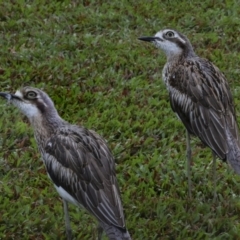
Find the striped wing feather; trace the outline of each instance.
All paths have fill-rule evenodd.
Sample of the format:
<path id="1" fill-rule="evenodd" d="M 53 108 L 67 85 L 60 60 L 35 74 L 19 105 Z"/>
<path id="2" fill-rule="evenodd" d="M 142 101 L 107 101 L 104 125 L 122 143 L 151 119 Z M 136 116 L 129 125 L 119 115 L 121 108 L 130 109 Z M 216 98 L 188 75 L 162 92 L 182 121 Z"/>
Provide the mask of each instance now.
<path id="1" fill-rule="evenodd" d="M 60 186 L 77 200 L 79 204 L 85 208 L 101 222 L 116 226 L 125 229 L 125 225 L 119 190 L 115 173 L 115 163 L 112 155 L 104 140 L 93 131 L 71 125 L 60 129 L 48 140 L 45 148 L 46 152 L 44 158 L 47 170 L 51 178 L 56 186 Z"/>
<path id="2" fill-rule="evenodd" d="M 173 111 L 176 112 L 189 132 L 199 137 L 203 143 L 211 148 L 221 159 L 225 160 L 228 152 L 228 148 L 226 140 L 226 133 L 225 129 L 228 128 L 234 138 L 238 140 L 238 131 L 235 114 L 233 99 L 226 79 L 219 69 L 210 62 L 208 60 L 196 57 L 196 59 L 186 60 L 184 64 L 180 65 L 174 69 L 173 74 L 169 77 L 170 95 L 170 100 Z"/>

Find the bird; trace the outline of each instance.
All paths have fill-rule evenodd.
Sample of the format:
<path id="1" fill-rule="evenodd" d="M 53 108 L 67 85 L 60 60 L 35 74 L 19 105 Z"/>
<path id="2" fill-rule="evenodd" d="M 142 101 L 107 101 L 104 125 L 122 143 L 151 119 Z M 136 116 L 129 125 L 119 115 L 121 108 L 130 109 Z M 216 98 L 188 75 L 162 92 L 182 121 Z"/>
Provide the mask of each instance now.
<path id="1" fill-rule="evenodd" d="M 132 240 L 126 227 L 120 193 L 115 171 L 115 160 L 105 140 L 97 133 L 82 126 L 73 125 L 62 119 L 59 115 L 55 107 L 53 102 L 47 93 L 37 88 L 27 86 L 19 89 L 15 94 L 3 92 L 0 92 L 0 96 L 6 99 L 20 110 L 29 120 L 33 129 L 36 142 L 46 169 L 47 174 L 52 181 L 63 202 L 67 239 L 72 240 L 72 234 L 68 210 L 68 202 L 85 209 L 98 220 L 98 239 L 102 239 L 103 229 L 110 240 Z"/>
<path id="2" fill-rule="evenodd" d="M 162 50 L 165 54 L 167 59 L 162 71 L 162 78 L 166 86 L 169 96 L 171 108 L 182 122 L 186 129 L 187 149 L 186 153 L 187 159 L 188 191 L 188 196 L 192 198 L 191 189 L 192 191 L 191 174 L 191 155 L 190 136 L 193 135 L 198 137 L 204 145 L 209 147 L 212 151 L 213 157 L 214 200 L 216 196 L 216 156 L 223 160 L 228 162 L 237 174 L 240 174 L 240 138 L 233 99 L 228 82 L 224 74 L 210 61 L 204 58 L 199 57 L 195 52 L 188 38 L 180 32 L 173 29 L 164 29 L 159 31 L 153 36 L 147 37 L 144 36 L 137 39 L 152 43 L 158 48 Z"/>

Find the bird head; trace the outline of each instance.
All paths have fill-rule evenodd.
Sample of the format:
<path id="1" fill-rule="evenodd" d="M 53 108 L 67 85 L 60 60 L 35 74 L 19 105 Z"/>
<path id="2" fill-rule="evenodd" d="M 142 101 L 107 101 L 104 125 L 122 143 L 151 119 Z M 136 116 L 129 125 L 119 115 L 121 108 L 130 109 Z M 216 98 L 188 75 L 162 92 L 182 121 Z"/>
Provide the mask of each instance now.
<path id="1" fill-rule="evenodd" d="M 30 119 L 40 116 L 41 114 L 45 114 L 51 111 L 54 112 L 56 111 L 53 103 L 49 96 L 46 93 L 39 89 L 31 87 L 24 87 L 18 90 L 17 90 L 15 94 L 0 92 L 0 96 L 6 99 L 15 106 L 20 109 L 20 111 Z"/>
<path id="2" fill-rule="evenodd" d="M 151 42 L 158 48 L 162 49 L 165 53 L 168 59 L 174 57 L 179 56 L 183 54 L 188 55 L 195 55 L 191 44 L 187 37 L 173 29 L 167 29 L 159 31 L 154 35 L 156 36 L 146 37 L 140 37 L 137 39 L 144 41 Z"/>

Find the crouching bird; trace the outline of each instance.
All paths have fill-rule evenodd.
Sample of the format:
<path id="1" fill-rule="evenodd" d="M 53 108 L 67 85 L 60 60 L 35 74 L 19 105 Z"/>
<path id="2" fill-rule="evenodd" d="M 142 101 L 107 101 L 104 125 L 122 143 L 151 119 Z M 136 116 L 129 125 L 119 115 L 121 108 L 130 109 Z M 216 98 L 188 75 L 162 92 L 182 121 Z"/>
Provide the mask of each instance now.
<path id="1" fill-rule="evenodd" d="M 190 134 L 197 136 L 207 146 L 213 151 L 214 189 L 214 198 L 216 198 L 216 178 L 215 173 L 216 165 L 216 155 L 221 159 L 228 162 L 238 175 L 240 172 L 240 139 L 232 95 L 227 81 L 224 75 L 213 63 L 206 59 L 200 57 L 196 55 L 190 42 L 186 36 L 175 30 L 171 29 L 165 29 L 156 33 L 155 36 L 147 37 L 139 37 L 139 40 L 150 42 L 165 53 L 167 60 L 162 72 L 162 77 L 168 90 L 172 109 L 183 123 L 187 131 L 187 149 L 188 171 L 188 178 L 189 196 L 191 197 L 191 176 L 190 171 L 191 161 Z"/>
<path id="2" fill-rule="evenodd" d="M 48 174 L 61 198 L 62 196 L 65 218 L 67 239 L 72 240 L 72 234 L 68 211 L 68 202 L 84 208 L 97 219 L 99 223 L 98 234 L 98 239 L 101 239 L 103 229 L 110 240 L 130 240 L 131 238 L 125 224 L 123 209 L 120 197 L 120 193 L 115 172 L 115 161 L 104 139 L 95 132 L 80 126 L 72 125 L 61 118 L 58 113 L 52 101 L 48 95 L 40 89 L 29 87 L 24 87 L 14 94 L 1 92 L 0 95 L 9 101 L 21 111 L 29 120 L 33 128 L 36 141 Z"/>

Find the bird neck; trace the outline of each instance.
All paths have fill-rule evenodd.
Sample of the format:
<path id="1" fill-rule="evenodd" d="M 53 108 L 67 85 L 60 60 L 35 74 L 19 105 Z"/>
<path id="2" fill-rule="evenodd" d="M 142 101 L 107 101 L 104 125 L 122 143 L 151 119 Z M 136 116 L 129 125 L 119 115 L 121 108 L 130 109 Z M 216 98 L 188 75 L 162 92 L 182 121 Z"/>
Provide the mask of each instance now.
<path id="1" fill-rule="evenodd" d="M 182 54 L 176 54 L 172 55 L 174 54 L 170 54 L 168 55 L 167 56 L 167 62 L 170 63 L 175 62 L 179 62 L 182 58 Z"/>
<path id="2" fill-rule="evenodd" d="M 179 62 L 185 59 L 195 57 L 197 56 L 194 51 L 192 46 L 189 42 L 189 44 L 181 48 L 181 50 L 177 51 L 174 51 L 174 52 L 168 49 L 168 51 L 165 51 L 167 57 L 167 61 L 170 62 Z M 180 47 L 178 48 L 180 49 Z"/>
<path id="3" fill-rule="evenodd" d="M 167 55 L 167 62 L 170 63 L 178 63 L 190 58 L 196 57 L 197 56 L 194 51 L 189 51 L 187 52 L 182 52 L 181 54 Z"/>
<path id="4" fill-rule="evenodd" d="M 34 135 L 36 140 L 41 152 L 43 152 L 41 150 L 44 149 L 46 142 L 57 130 L 58 129 L 67 123 L 57 114 L 51 115 L 53 114 L 47 114 L 44 116 L 40 115 L 36 116 L 35 117 L 30 119 L 30 121 L 34 131 Z"/>

